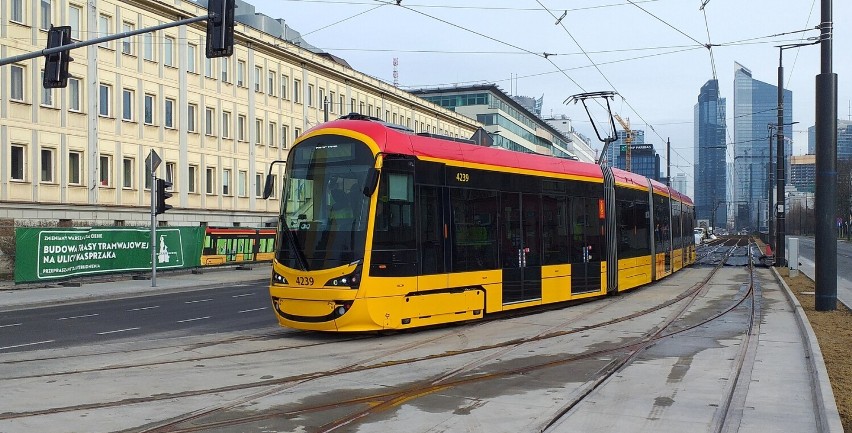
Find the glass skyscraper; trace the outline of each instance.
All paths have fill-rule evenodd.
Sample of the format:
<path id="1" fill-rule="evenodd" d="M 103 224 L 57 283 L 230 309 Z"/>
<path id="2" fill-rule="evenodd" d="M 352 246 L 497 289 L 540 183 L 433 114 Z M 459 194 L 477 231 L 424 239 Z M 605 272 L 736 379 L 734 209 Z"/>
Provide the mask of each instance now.
<path id="1" fill-rule="evenodd" d="M 727 221 L 726 170 L 726 98 L 720 98 L 718 80 L 710 80 L 701 87 L 697 103 L 694 107 L 694 166 L 696 219 L 708 219 L 713 227 L 725 227 Z"/>
<path id="2" fill-rule="evenodd" d="M 752 230 L 767 228 L 768 199 L 770 192 L 769 173 L 772 168 L 772 195 L 776 189 L 774 184 L 775 134 L 774 128 L 771 138 L 769 126 L 777 124 L 777 87 L 754 79 L 750 70 L 735 62 L 733 130 L 734 154 L 733 190 L 731 207 L 736 229 L 745 228 Z M 792 91 L 785 90 L 783 96 L 784 108 L 783 128 L 785 137 L 792 137 Z M 789 159 L 793 147 L 788 139 L 784 145 L 785 155 Z M 770 167 L 770 144 L 772 148 L 773 161 Z"/>

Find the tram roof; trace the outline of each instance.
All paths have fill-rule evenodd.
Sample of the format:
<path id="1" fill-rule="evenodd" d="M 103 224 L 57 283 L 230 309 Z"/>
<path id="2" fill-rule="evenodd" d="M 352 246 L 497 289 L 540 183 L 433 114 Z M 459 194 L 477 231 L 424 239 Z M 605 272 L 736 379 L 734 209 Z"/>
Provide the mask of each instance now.
<path id="1" fill-rule="evenodd" d="M 408 131 L 394 129 L 380 122 L 365 120 L 336 120 L 319 126 L 313 129 L 338 128 L 350 130 L 366 135 L 373 139 L 383 152 L 411 155 L 418 157 L 470 164 L 478 164 L 501 168 L 526 170 L 588 178 L 602 181 L 603 177 L 599 165 L 543 155 L 522 153 L 495 147 L 488 147 L 433 137 L 420 136 Z"/>

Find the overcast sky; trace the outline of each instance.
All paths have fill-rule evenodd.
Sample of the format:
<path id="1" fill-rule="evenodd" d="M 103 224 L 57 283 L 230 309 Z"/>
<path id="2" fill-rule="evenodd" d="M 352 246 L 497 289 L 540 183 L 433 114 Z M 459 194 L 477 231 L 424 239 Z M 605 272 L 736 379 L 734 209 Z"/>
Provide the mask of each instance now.
<path id="1" fill-rule="evenodd" d="M 779 44 L 804 42 L 820 33 L 813 29 L 820 23 L 820 0 L 633 0 L 486 0 L 402 0 L 400 6 L 377 0 L 250 0 L 260 13 L 284 20 L 311 44 L 347 60 L 356 70 L 393 83 L 393 58 L 398 58 L 399 87 L 406 89 L 496 82 L 506 93 L 544 98 L 543 114 L 565 114 L 574 121 L 575 127 L 589 137 L 595 137 L 582 105 L 564 105 L 564 99 L 581 92 L 616 90 L 620 96 L 613 102 L 613 111 L 629 120 L 634 129 L 644 129 L 646 138 L 665 159 L 665 138 L 672 138 L 672 173 L 685 172 L 693 189 L 693 110 L 701 86 L 715 75 L 719 79 L 722 97 L 727 98 L 728 141 L 732 143 L 733 89 L 734 61 L 752 70 L 755 79 L 776 85 Z M 815 76 L 820 72 L 820 47 L 784 50 L 785 86 L 793 92 L 794 142 L 794 154 L 807 153 L 807 128 L 813 124 Z M 852 0 L 834 0 L 834 72 L 839 75 L 838 110 L 840 118 L 848 119 L 852 88 Z M 712 55 L 703 45 L 713 43 Z M 603 121 L 602 110 L 594 116 Z"/>

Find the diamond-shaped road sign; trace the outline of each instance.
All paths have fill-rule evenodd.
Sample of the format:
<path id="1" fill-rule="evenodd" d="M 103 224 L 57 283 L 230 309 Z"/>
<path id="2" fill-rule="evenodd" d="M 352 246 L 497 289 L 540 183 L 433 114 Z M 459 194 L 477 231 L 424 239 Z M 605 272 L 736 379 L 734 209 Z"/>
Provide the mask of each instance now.
<path id="1" fill-rule="evenodd" d="M 145 160 L 145 165 L 148 172 L 153 172 L 158 168 L 162 161 L 158 154 L 153 150 L 151 150 L 149 156 Z"/>

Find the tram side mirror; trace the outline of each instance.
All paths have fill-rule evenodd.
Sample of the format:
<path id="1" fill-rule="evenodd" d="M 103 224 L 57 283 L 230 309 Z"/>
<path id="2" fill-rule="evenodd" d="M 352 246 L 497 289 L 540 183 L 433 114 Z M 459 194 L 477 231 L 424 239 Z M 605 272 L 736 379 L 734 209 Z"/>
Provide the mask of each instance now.
<path id="1" fill-rule="evenodd" d="M 364 188 L 363 189 L 363 194 L 368 197 L 372 195 L 378 183 L 380 171 L 374 167 L 371 167 L 368 172 Z"/>
<path id="2" fill-rule="evenodd" d="M 263 199 L 268 199 L 272 194 L 274 186 L 274 178 L 272 174 L 271 173 L 267 175 L 264 187 L 263 194 Z"/>

